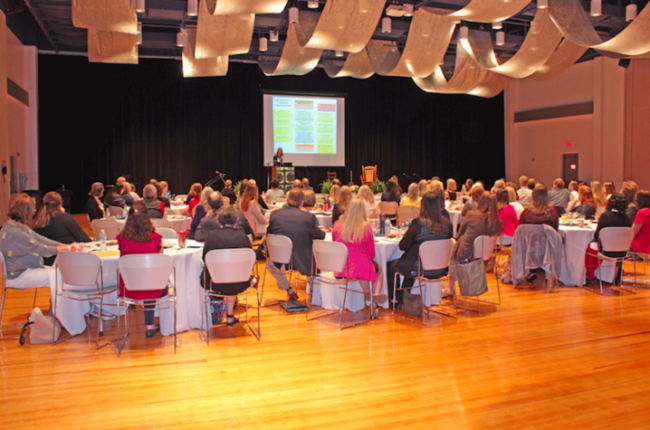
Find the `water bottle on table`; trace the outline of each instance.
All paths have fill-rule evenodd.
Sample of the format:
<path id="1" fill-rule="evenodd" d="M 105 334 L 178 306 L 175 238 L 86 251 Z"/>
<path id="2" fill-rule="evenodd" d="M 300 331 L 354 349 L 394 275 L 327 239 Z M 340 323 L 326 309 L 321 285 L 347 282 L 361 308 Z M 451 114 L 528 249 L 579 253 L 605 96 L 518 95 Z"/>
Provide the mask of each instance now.
<path id="1" fill-rule="evenodd" d="M 107 248 L 107 236 L 105 230 L 102 229 L 100 232 L 100 240 L 101 244 L 100 247 L 101 251 L 105 251 Z"/>

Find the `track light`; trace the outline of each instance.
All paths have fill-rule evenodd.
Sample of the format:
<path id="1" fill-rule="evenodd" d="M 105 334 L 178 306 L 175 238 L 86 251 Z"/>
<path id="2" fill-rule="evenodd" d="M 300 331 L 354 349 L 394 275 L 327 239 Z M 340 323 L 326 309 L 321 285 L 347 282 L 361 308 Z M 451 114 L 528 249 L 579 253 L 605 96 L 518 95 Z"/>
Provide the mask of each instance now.
<path id="1" fill-rule="evenodd" d="M 504 31 L 497 31 L 496 36 L 496 45 L 499 46 L 503 46 L 505 42 L 505 35 Z"/>
<path id="2" fill-rule="evenodd" d="M 266 52 L 268 49 L 268 39 L 265 37 L 260 37 L 259 40 L 259 51 L 262 52 Z"/>
<path id="3" fill-rule="evenodd" d="M 272 42 L 278 42 L 279 40 L 279 36 L 278 31 L 270 31 L 270 35 L 269 40 Z"/>
<path id="4" fill-rule="evenodd" d="M 289 9 L 289 20 L 290 24 L 295 24 L 299 22 L 299 10 L 298 8 L 294 6 Z"/>
<path id="5" fill-rule="evenodd" d="M 633 3 L 626 7 L 626 21 L 629 22 L 633 21 L 637 16 L 637 5 Z"/>
<path id="6" fill-rule="evenodd" d="M 187 31 L 186 29 L 179 29 L 181 30 L 177 33 L 176 40 L 176 45 L 179 47 L 183 47 L 185 44 L 186 37 Z"/>
<path id="7" fill-rule="evenodd" d="M 458 39 L 462 41 L 463 40 L 468 40 L 469 32 L 469 30 L 467 26 L 461 26 L 459 30 L 459 34 Z"/>
<path id="8" fill-rule="evenodd" d="M 136 12 L 141 13 L 145 12 L 145 0 L 136 0 Z"/>
<path id="9" fill-rule="evenodd" d="M 319 1 L 315 0 L 309 0 L 308 3 L 308 8 L 310 8 L 315 9 L 319 7 Z"/>
<path id="10" fill-rule="evenodd" d="M 382 33 L 391 33 L 392 31 L 392 23 L 391 18 L 387 17 L 384 17 L 382 20 Z"/>
<path id="11" fill-rule="evenodd" d="M 492 28 L 495 30 L 501 30 L 503 27 L 503 25 L 501 21 L 497 22 L 495 22 L 492 24 Z"/>
<path id="12" fill-rule="evenodd" d="M 412 17 L 414 13 L 414 5 L 412 4 L 404 4 L 406 11 L 404 14 L 404 16 L 408 17 Z"/>
<path id="13" fill-rule="evenodd" d="M 142 28 L 142 23 L 139 22 L 138 25 L 137 29 L 138 41 L 138 45 L 141 45 L 143 41 Z"/>
<path id="14" fill-rule="evenodd" d="M 335 52 L 335 56 L 338 57 L 343 57 L 344 53 L 343 55 L 343 51 L 338 50 L 336 51 Z"/>
<path id="15" fill-rule="evenodd" d="M 540 9 L 544 9 L 548 8 L 548 0 L 537 0 L 537 8 Z"/>
<path id="16" fill-rule="evenodd" d="M 601 16 L 602 14 L 602 0 L 591 0 L 590 13 L 590 15 L 594 17 Z"/>
<path id="17" fill-rule="evenodd" d="M 198 14 L 198 0 L 188 0 L 187 13 L 188 16 L 197 16 Z"/>

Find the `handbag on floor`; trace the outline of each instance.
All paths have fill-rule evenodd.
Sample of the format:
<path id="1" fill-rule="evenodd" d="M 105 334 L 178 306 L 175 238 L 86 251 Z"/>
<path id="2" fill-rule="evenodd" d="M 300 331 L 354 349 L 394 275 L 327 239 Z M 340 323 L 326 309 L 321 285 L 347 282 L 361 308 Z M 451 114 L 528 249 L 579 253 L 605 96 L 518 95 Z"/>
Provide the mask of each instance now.
<path id="1" fill-rule="evenodd" d="M 418 295 L 411 294 L 411 290 L 405 290 L 403 298 L 403 309 L 406 314 L 417 317 L 422 317 L 422 296 Z"/>
<path id="2" fill-rule="evenodd" d="M 488 288 L 483 259 L 478 257 L 475 259 L 465 260 L 456 264 L 456 276 L 460 289 L 462 295 L 470 297 L 480 295 L 487 292 Z"/>
<path id="3" fill-rule="evenodd" d="M 39 344 L 54 343 L 60 336 L 61 327 L 57 321 L 53 316 L 43 314 L 39 307 L 33 309 L 30 315 L 29 320 L 22 329 L 19 342 L 22 346 L 25 342 L 25 332 L 28 326 L 30 326 L 30 334 L 29 338 L 31 344 Z"/>

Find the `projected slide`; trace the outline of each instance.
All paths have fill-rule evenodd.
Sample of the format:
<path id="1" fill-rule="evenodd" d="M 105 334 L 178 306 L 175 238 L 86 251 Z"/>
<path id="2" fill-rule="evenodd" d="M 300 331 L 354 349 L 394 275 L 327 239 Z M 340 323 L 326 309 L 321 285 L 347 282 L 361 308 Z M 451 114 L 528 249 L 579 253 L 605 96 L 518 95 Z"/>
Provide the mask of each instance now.
<path id="1" fill-rule="evenodd" d="M 274 152 L 281 148 L 285 154 L 336 154 L 337 144 L 337 100 L 328 98 L 284 97 L 274 97 L 273 102 L 273 130 Z"/>

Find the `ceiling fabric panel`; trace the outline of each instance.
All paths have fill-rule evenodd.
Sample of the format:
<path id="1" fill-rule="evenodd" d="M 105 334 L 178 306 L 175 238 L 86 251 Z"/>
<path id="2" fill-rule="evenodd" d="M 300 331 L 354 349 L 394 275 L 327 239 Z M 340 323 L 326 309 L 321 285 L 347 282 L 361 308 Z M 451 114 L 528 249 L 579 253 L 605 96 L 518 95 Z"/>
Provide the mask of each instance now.
<path id="1" fill-rule="evenodd" d="M 355 53 L 359 52 L 366 46 L 376 29 L 386 3 L 385 0 L 328 0 L 322 12 L 301 11 L 299 22 L 296 28 L 299 46 L 315 49 L 337 50 Z"/>
<path id="2" fill-rule="evenodd" d="M 520 79 L 531 75 L 541 68 L 555 51 L 563 37 L 550 18 L 547 9 L 538 9 L 524 42 L 514 56 L 504 63 L 500 64 L 493 49 L 491 33 L 486 31 L 469 30 L 468 46 L 463 46 L 477 64 L 490 71 L 511 77 Z"/>
<path id="3" fill-rule="evenodd" d="M 290 24 L 280 60 L 268 56 L 266 60 L 259 60 L 259 66 L 267 76 L 291 75 L 303 75 L 309 73 L 317 66 L 322 53 L 322 49 L 314 49 L 304 48 L 299 45 L 296 34 L 295 24 Z"/>
<path id="4" fill-rule="evenodd" d="M 368 78 L 374 74 L 367 52 L 364 48 L 358 54 L 350 53 L 345 61 L 328 60 L 324 62 L 324 67 L 325 71 L 330 78 L 349 77 L 364 79 Z"/>
<path id="5" fill-rule="evenodd" d="M 253 13 L 256 14 L 274 14 L 281 13 L 286 6 L 287 0 L 200 0 L 201 3 L 205 2 L 208 10 L 211 14 L 222 15 L 247 14 Z"/>
<path id="6" fill-rule="evenodd" d="M 439 9 L 422 7 L 415 12 L 410 28 L 407 41 L 402 54 L 389 42 L 378 40 L 371 40 L 367 47 L 371 65 L 374 71 L 381 75 L 412 77 L 426 77 L 432 74 L 440 62 L 443 60 L 458 20 L 448 15 L 439 14 Z"/>
<path id="7" fill-rule="evenodd" d="M 469 4 L 460 10 L 450 14 L 457 19 L 466 21 L 487 23 L 501 21 L 510 17 L 518 13 L 529 4 L 531 0 L 472 0 Z"/>
<path id="8" fill-rule="evenodd" d="M 135 0 L 72 0 L 72 22 L 75 27 L 131 34 L 137 34 L 138 21 L 135 6 Z"/>
<path id="9" fill-rule="evenodd" d="M 618 35 L 604 43 L 597 33 L 589 19 L 579 0 L 549 0 L 549 11 L 554 22 L 565 38 L 577 45 L 595 49 L 607 56 L 618 57 L 642 55 L 650 51 L 650 8 L 644 7 L 637 17 L 622 31 Z"/>
<path id="10" fill-rule="evenodd" d="M 219 56 L 215 58 L 203 59 L 196 59 L 194 55 L 196 42 L 196 30 L 191 28 L 187 28 L 187 35 L 182 55 L 182 61 L 183 77 L 190 77 L 226 76 L 228 69 L 228 56 Z"/>
<path id="11" fill-rule="evenodd" d="M 539 80 L 544 80 L 556 76 L 573 65 L 585 52 L 588 48 L 577 45 L 565 39 L 555 52 L 538 71 L 530 76 L 532 79 Z"/>
<path id="12" fill-rule="evenodd" d="M 138 64 L 138 39 L 137 35 L 106 31 L 92 29 L 88 29 L 88 56 L 89 62 L 104 63 Z"/>
<path id="13" fill-rule="evenodd" d="M 254 28 L 255 18 L 255 14 L 221 15 L 214 15 L 210 14 L 207 8 L 206 2 L 200 2 L 196 33 L 196 44 L 194 53 L 195 59 L 205 59 L 247 53 L 250 48 Z"/>

